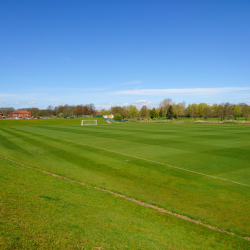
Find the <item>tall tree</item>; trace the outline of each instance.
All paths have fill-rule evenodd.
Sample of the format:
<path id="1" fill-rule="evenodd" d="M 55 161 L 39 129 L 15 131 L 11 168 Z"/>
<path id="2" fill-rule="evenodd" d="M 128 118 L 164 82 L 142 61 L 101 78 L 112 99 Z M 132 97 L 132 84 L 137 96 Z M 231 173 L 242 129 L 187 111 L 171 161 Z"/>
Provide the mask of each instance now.
<path id="1" fill-rule="evenodd" d="M 31 113 L 31 116 L 37 116 L 38 111 L 39 113 L 39 108 L 27 108 L 26 110 Z"/>
<path id="2" fill-rule="evenodd" d="M 178 118 L 185 115 L 185 107 L 183 103 L 179 103 L 177 104 L 173 104 L 172 106 L 174 114 L 175 115 L 173 116 Z"/>
<path id="3" fill-rule="evenodd" d="M 75 108 L 75 115 L 83 115 L 84 113 L 84 106 L 82 105 L 77 105 Z"/>
<path id="4" fill-rule="evenodd" d="M 111 108 L 111 114 L 115 115 L 117 113 L 121 114 L 123 118 L 125 118 L 129 117 L 128 110 L 126 107 L 116 106 L 112 107 Z"/>
<path id="5" fill-rule="evenodd" d="M 135 107 L 137 106 L 131 105 L 128 107 L 128 113 L 129 111 L 130 118 L 137 117 L 139 114 L 139 112 L 137 108 Z"/>
<path id="6" fill-rule="evenodd" d="M 219 106 L 218 104 L 213 104 L 211 108 L 212 108 L 212 111 L 215 117 L 216 114 L 216 111 Z"/>
<path id="7" fill-rule="evenodd" d="M 242 112 L 241 111 L 241 106 L 239 105 L 233 105 L 232 108 L 232 113 L 236 121 L 237 117 L 241 116 Z"/>
<path id="8" fill-rule="evenodd" d="M 157 112 L 155 108 L 154 107 L 151 111 L 150 109 L 150 118 L 153 119 L 157 117 Z"/>
<path id="9" fill-rule="evenodd" d="M 246 103 L 244 106 L 243 104 L 242 111 L 243 115 L 246 119 L 246 122 L 247 120 L 250 115 L 250 105 L 249 107 Z"/>
<path id="10" fill-rule="evenodd" d="M 61 105 L 59 106 L 58 106 L 56 111 L 56 115 L 59 115 L 61 112 L 62 114 L 65 108 L 65 106 Z"/>
<path id="11" fill-rule="evenodd" d="M 166 118 L 171 119 L 174 117 L 174 114 L 172 105 L 170 105 L 167 111 Z"/>
<path id="12" fill-rule="evenodd" d="M 173 100 L 170 98 L 165 98 L 164 100 L 160 102 L 159 106 L 162 107 L 166 106 L 167 105 L 172 105 L 173 104 Z"/>
<path id="13" fill-rule="evenodd" d="M 110 115 L 111 114 L 110 110 L 108 110 L 102 109 L 101 111 L 101 115 Z"/>
<path id="14" fill-rule="evenodd" d="M 159 107 L 162 108 L 163 112 L 163 116 L 166 116 L 167 111 L 169 107 L 169 106 L 174 104 L 173 100 L 170 98 L 165 98 L 164 100 L 159 103 Z"/>
<path id="15" fill-rule="evenodd" d="M 161 117 L 162 119 L 163 115 L 163 110 L 161 106 L 159 113 L 159 117 Z"/>
<path id="16" fill-rule="evenodd" d="M 219 105 L 215 112 L 215 115 L 220 118 L 221 118 L 221 122 L 222 121 L 226 119 L 232 115 L 232 113 L 231 104 L 229 103 L 224 103 L 226 104 Z"/>
<path id="17" fill-rule="evenodd" d="M 93 103 L 91 103 L 87 106 L 89 107 L 90 115 L 93 116 L 94 116 L 96 112 L 95 107 Z"/>
<path id="18" fill-rule="evenodd" d="M 139 113 L 140 117 L 144 118 L 147 117 L 147 106 L 145 105 L 144 104 L 141 108 Z"/>
<path id="19" fill-rule="evenodd" d="M 198 108 L 197 104 L 189 104 L 187 108 L 189 117 L 195 118 L 198 117 Z"/>
<path id="20" fill-rule="evenodd" d="M 203 116 L 205 120 L 211 117 L 212 117 L 213 114 L 212 109 L 211 107 L 207 105 L 203 110 L 204 115 Z"/>
<path id="21" fill-rule="evenodd" d="M 47 108 L 47 115 L 49 116 L 53 116 L 54 114 L 53 106 L 51 105 L 50 104 Z"/>
<path id="22" fill-rule="evenodd" d="M 81 108 L 83 108 L 83 115 L 87 115 L 87 116 L 91 115 L 91 113 L 88 105 L 85 105 Z"/>
<path id="23" fill-rule="evenodd" d="M 208 105 L 205 103 L 199 103 L 197 107 L 198 111 L 197 109 L 197 113 L 199 117 L 203 117 L 204 115 L 204 107 L 205 109 Z"/>
<path id="24" fill-rule="evenodd" d="M 216 108 L 214 113 L 216 117 L 220 118 L 222 122 L 224 118 L 223 107 L 222 105 L 218 105 L 218 107 Z"/>
<path id="25" fill-rule="evenodd" d="M 48 109 L 42 109 L 37 112 L 37 117 L 46 117 L 48 115 L 47 110 Z"/>

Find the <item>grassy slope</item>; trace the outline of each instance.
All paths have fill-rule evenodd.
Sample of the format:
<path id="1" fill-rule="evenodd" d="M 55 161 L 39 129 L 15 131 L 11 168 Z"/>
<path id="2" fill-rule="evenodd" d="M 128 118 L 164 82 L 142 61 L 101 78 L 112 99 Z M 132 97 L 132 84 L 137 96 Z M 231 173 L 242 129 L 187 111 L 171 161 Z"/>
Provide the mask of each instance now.
<path id="1" fill-rule="evenodd" d="M 226 126 L 139 124 L 131 125 L 119 124 L 110 126 L 94 126 L 88 127 L 66 126 L 14 127 L 1 126 L 0 145 L 1 154 L 36 167 L 42 168 L 68 177 L 119 192 L 160 206 L 169 210 L 184 214 L 214 226 L 228 230 L 244 236 L 249 235 L 249 188 L 196 175 L 159 165 L 109 152 L 75 144 L 34 134 L 34 132 L 110 149 L 115 151 L 163 162 L 201 172 L 249 184 L 249 126 Z"/>
<path id="2" fill-rule="evenodd" d="M 132 249 L 238 249 L 245 249 L 249 248 L 249 242 L 240 238 L 214 231 L 203 227 L 154 210 L 94 189 L 53 177 L 37 171 L 26 168 L 0 158 L 1 203 L 0 220 L 0 249 L 7 249 Z"/>

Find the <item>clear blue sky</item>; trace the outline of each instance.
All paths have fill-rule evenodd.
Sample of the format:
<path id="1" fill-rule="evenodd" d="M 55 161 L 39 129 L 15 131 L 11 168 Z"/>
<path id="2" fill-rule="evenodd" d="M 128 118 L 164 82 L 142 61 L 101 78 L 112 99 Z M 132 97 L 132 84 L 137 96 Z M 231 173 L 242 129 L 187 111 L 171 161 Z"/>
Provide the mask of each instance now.
<path id="1" fill-rule="evenodd" d="M 250 104 L 250 0 L 218 1 L 208 0 L 186 1 L 132 0 L 51 1 L 39 1 L 13 0 L 11 1 L 0 1 L 0 107 L 28 108 L 33 107 L 45 108 L 49 105 L 71 104 L 72 105 L 94 103 L 98 109 L 107 108 L 113 105 L 126 105 L 135 104 L 139 107 L 145 103 L 150 107 L 156 106 L 165 98 L 171 98 L 176 102 L 196 103 L 205 102 L 209 103 L 226 102 L 238 103 L 243 102 Z"/>

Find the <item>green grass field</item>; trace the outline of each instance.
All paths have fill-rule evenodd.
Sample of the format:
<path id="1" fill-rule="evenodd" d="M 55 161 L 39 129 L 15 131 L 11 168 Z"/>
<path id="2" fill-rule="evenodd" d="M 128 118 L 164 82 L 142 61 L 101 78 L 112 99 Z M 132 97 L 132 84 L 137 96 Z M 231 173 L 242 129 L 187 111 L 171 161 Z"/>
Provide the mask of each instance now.
<path id="1" fill-rule="evenodd" d="M 0 121 L 0 155 L 5 158 L 0 158 L 0 202 L 0 249 L 94 249 L 167 249 L 250 249 L 250 242 L 245 237 L 250 237 L 250 127 L 242 125 L 159 124 L 106 124 L 98 119 L 98 126 L 80 126 L 80 120 L 52 120 L 31 120 Z M 159 207 L 196 220 L 213 227 L 233 233 L 233 235 L 213 230 L 201 225 L 146 207 L 94 188 L 95 187 L 103 188 Z M 49 175 L 20 165 L 8 159 L 70 179 L 88 184 L 88 187 Z"/>

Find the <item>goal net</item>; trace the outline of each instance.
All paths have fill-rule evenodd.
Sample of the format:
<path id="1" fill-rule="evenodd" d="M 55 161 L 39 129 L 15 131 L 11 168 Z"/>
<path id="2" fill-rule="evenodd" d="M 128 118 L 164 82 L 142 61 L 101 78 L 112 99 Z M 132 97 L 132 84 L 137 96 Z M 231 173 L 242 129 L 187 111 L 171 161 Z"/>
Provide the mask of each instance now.
<path id="1" fill-rule="evenodd" d="M 86 125 L 97 125 L 97 120 L 81 120 L 81 126 Z"/>

